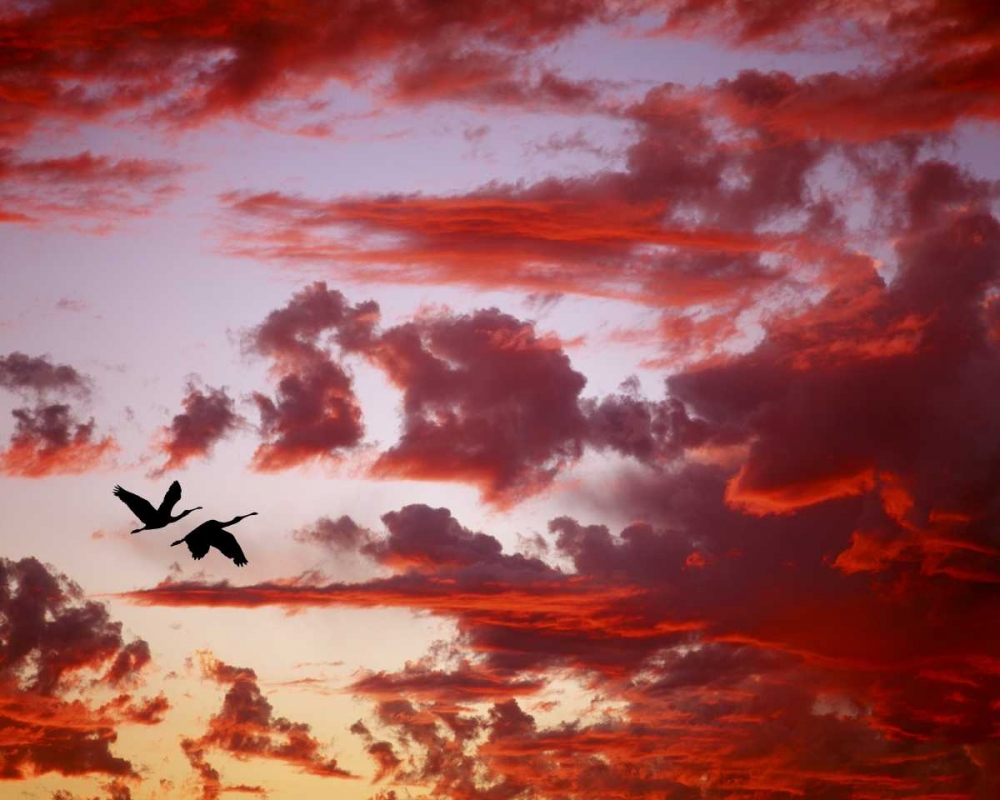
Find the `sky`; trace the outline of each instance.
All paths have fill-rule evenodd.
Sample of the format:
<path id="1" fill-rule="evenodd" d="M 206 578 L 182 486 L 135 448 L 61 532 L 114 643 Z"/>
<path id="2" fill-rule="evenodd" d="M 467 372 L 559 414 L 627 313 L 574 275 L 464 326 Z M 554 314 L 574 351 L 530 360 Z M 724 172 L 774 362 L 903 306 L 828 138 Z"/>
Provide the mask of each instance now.
<path id="1" fill-rule="evenodd" d="M 1000 345 L 1000 12 L 972 0 L 745 2 L 741 0 L 362 0 L 346 4 L 319 0 L 0 0 L 0 797 L 75 800 L 251 797 L 362 800 L 793 800 L 987 800 L 1000 796 Z M 253 513 L 230 528 L 250 563 L 240 567 L 216 548 L 197 561 L 180 539 L 203 522 Z M 164 528 L 130 533 L 142 524 L 111 491 L 118 484 L 158 505 L 173 480 L 183 488 L 174 513 L 196 509 Z"/>

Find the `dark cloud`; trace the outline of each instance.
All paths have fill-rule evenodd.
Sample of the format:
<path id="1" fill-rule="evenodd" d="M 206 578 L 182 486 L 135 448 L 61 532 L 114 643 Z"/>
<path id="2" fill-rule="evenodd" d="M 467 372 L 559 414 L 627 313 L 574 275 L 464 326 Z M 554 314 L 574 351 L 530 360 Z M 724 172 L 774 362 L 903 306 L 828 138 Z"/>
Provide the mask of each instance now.
<path id="1" fill-rule="evenodd" d="M 273 312 L 247 336 L 247 346 L 253 351 L 271 358 L 278 383 L 276 400 L 259 393 L 253 395 L 261 416 L 261 433 L 264 440 L 255 453 L 253 466 L 260 471 L 275 471 L 322 459 L 335 460 L 360 442 L 363 432 L 361 409 L 357 403 L 350 375 L 330 354 L 325 340 L 336 330 L 344 341 L 351 342 L 353 336 L 363 336 L 378 307 L 371 303 L 350 308 L 342 294 L 316 282 L 296 294 L 285 307 Z"/>
<path id="2" fill-rule="evenodd" d="M 492 308 L 461 316 L 444 314 L 424 318 L 384 331 L 371 348 L 369 357 L 385 370 L 392 381 L 403 390 L 403 431 L 399 441 L 379 457 L 372 470 L 375 475 L 434 480 L 460 480 L 478 485 L 487 500 L 502 506 L 543 490 L 560 470 L 581 456 L 584 421 L 577 401 L 586 379 L 572 368 L 560 345 L 536 334 L 533 326 Z"/>
<path id="3" fill-rule="evenodd" d="M 104 604 L 84 599 L 79 586 L 31 558 L 18 561 L 0 559 L 0 726 L 3 730 L 3 746 L 0 750 L 0 779 L 18 780 L 54 772 L 65 776 L 98 775 L 137 779 L 138 771 L 130 761 L 113 753 L 118 727 L 124 723 L 157 724 L 170 706 L 163 696 L 136 702 L 130 694 L 116 695 L 102 705 L 97 698 L 127 683 L 134 683 L 150 659 L 148 645 L 142 640 L 124 642 L 121 623 L 112 620 Z M 95 689 L 85 698 L 71 697 L 79 681 L 91 676 Z M 119 785 L 117 797 L 128 791 L 124 783 Z"/>
<path id="4" fill-rule="evenodd" d="M 205 733 L 197 738 L 185 738 L 180 746 L 202 781 L 202 799 L 209 800 L 232 788 L 222 786 L 219 772 L 205 760 L 207 751 L 218 750 L 240 759 L 263 758 L 284 762 L 309 774 L 321 777 L 352 778 L 357 777 L 337 765 L 337 760 L 324 754 L 321 744 L 312 734 L 309 724 L 294 722 L 274 714 L 270 703 L 260 690 L 256 674 L 252 669 L 235 667 L 220 662 L 209 654 L 202 654 L 202 671 L 205 678 L 227 687 L 221 710 L 209 719 Z"/>
<path id="5" fill-rule="evenodd" d="M 334 11 L 315 0 L 297 0 L 277 8 L 248 8 L 232 3 L 146 3 L 126 9 L 107 7 L 85 14 L 69 0 L 51 0 L 47 3 L 12 8 L 0 29 L 10 55 L 0 62 L 0 76 L 9 86 L 0 117 L 0 136 L 21 137 L 42 121 L 53 118 L 90 120 L 131 111 L 175 125 L 192 125 L 214 117 L 245 113 L 277 99 L 296 99 L 330 80 L 359 82 L 381 63 L 410 65 L 418 53 L 479 52 L 495 51 L 503 68 L 512 70 L 511 56 L 557 40 L 587 23 L 620 15 L 630 8 L 597 0 L 542 5 L 519 2 L 499 13 L 493 3 L 477 0 L 454 8 L 426 2 L 403 5 L 380 1 Z M 456 70 L 435 69 L 438 94 L 459 82 Z M 547 91 L 559 100 L 568 90 L 557 86 Z"/>
<path id="6" fill-rule="evenodd" d="M 453 708 L 457 710 L 464 704 L 483 702 L 511 696 L 528 696 L 541 690 L 545 684 L 543 680 L 528 678 L 518 680 L 492 674 L 487 670 L 473 664 L 466 662 L 451 670 L 436 668 L 431 662 L 408 662 L 403 670 L 392 673 L 382 671 L 365 673 L 350 684 L 350 691 L 356 695 L 383 700 L 398 696 L 434 703 L 440 708 Z"/>
<path id="7" fill-rule="evenodd" d="M 390 381 L 402 391 L 402 432 L 399 440 L 381 453 L 368 470 L 375 477 L 464 482 L 478 486 L 486 502 L 506 507 L 547 489 L 559 473 L 580 458 L 586 443 L 615 449 L 645 460 L 654 460 L 654 450 L 668 450 L 664 437 L 674 436 L 680 444 L 698 438 L 697 424 L 685 418 L 682 408 L 660 411 L 638 399 L 609 398 L 601 404 L 580 402 L 586 379 L 573 368 L 558 338 L 538 333 L 533 324 L 491 308 L 460 315 L 442 311 L 385 329 L 378 325 L 379 307 L 372 301 L 350 306 L 340 293 L 318 282 L 297 293 L 286 306 L 272 313 L 248 338 L 250 348 L 271 358 L 279 380 L 277 402 L 257 393 L 265 441 L 255 454 L 255 468 L 268 471 L 288 468 L 316 458 L 337 459 L 361 442 L 361 414 L 347 367 L 335 360 L 331 348 L 337 344 L 340 357 L 362 357 L 385 372 Z M 646 444 L 628 444 L 629 432 L 620 430 L 626 402 L 647 416 Z M 349 524 L 339 533 L 329 521 L 310 539 L 348 535 Z"/>
<path id="8" fill-rule="evenodd" d="M 27 394 L 38 396 L 51 392 L 58 393 L 69 393 L 86 396 L 89 392 L 89 383 L 87 378 L 70 365 L 53 363 L 47 356 L 31 356 L 16 351 L 0 357 L 0 387 L 4 388 L 22 395 Z"/>
<path id="9" fill-rule="evenodd" d="M 171 424 L 162 430 L 156 447 L 167 457 L 167 461 L 153 472 L 154 476 L 161 476 L 171 470 L 183 468 L 188 461 L 198 458 L 208 458 L 216 443 L 230 435 L 243 424 L 243 418 L 236 412 L 234 401 L 226 392 L 225 388 L 206 387 L 202 389 L 189 382 L 187 386 L 187 393 L 182 402 L 184 410 L 173 417 Z"/>
<path id="10" fill-rule="evenodd" d="M 294 531 L 293 537 L 296 541 L 315 543 L 335 551 L 359 551 L 371 544 L 375 538 L 372 532 L 360 526 L 349 517 L 345 515 L 335 520 L 325 517 L 321 518 L 311 525 Z"/>
<path id="11" fill-rule="evenodd" d="M 75 419 L 68 404 L 39 405 L 34 408 L 17 408 L 11 412 L 17 424 L 7 449 L 0 452 L 0 471 L 11 477 L 43 478 L 50 475 L 79 473 L 98 468 L 106 463 L 109 457 L 119 449 L 113 437 L 96 438 L 94 419 L 84 422 Z"/>
<path id="12" fill-rule="evenodd" d="M 0 471 L 9 476 L 39 478 L 55 474 L 72 474 L 88 471 L 103 466 L 119 447 L 112 437 L 98 438 L 95 434 L 96 427 L 93 419 L 83 422 L 77 418 L 72 407 L 66 403 L 52 403 L 53 396 L 85 402 L 90 398 L 91 380 L 70 365 L 53 363 L 47 356 L 31 356 L 16 351 L 0 358 L 0 386 L 24 398 L 34 398 L 34 406 L 12 409 L 15 425 L 8 448 L 0 452 Z"/>

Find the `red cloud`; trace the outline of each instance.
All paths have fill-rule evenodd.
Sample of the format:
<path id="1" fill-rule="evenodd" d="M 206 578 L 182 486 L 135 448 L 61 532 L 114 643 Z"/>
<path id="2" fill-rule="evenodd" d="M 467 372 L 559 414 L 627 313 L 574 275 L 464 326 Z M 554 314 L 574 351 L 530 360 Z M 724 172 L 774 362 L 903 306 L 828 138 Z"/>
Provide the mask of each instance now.
<path id="1" fill-rule="evenodd" d="M 184 170 L 180 165 L 172 162 L 137 159 L 113 160 L 106 156 L 96 156 L 87 151 L 72 156 L 34 160 L 17 159 L 10 150 L 0 150 L 0 180 L 4 184 L 0 194 L 0 210 L 9 221 L 37 223 L 65 219 L 95 222 L 108 226 L 115 225 L 123 216 L 139 216 L 148 214 L 180 190 L 174 181 Z"/>
<path id="2" fill-rule="evenodd" d="M 826 294 L 810 305 L 764 322 L 762 338 L 754 347 L 672 375 L 665 401 L 648 401 L 629 389 L 601 401 L 571 400 L 580 417 L 578 442 L 616 450 L 652 466 L 705 447 L 739 445 L 746 456 L 735 464 L 680 463 L 621 474 L 607 503 L 636 521 L 618 533 L 561 516 L 550 524 L 562 570 L 536 559 L 505 554 L 496 538 L 463 528 L 446 510 L 413 505 L 385 516 L 382 536 L 342 522 L 314 537 L 368 555 L 396 574 L 354 584 L 325 582 L 314 575 L 247 586 L 171 581 L 127 596 L 139 603 L 244 607 L 396 606 L 449 617 L 477 661 L 449 671 L 428 663 L 359 678 L 354 690 L 377 699 L 372 727 L 357 727 L 382 779 L 418 782 L 443 795 L 513 797 L 525 791 L 581 797 L 750 794 L 830 797 L 989 796 L 1000 710 L 997 582 L 996 431 L 991 388 L 1000 384 L 1000 363 L 987 309 L 1000 277 L 1000 227 L 990 210 L 995 188 L 940 162 L 926 162 L 881 187 L 888 201 L 880 212 L 896 232 L 897 273 L 888 283 L 863 259 L 826 274 Z M 446 383 L 462 364 L 432 337 L 458 329 L 477 354 L 463 318 L 438 315 L 384 331 L 316 323 L 336 336 L 345 352 L 365 354 L 403 386 L 406 413 L 438 411 L 429 398 L 465 396 Z M 618 702 L 603 720 L 548 727 L 539 725 L 510 698 L 531 692 L 557 668 Z M 512 325 L 486 326 L 517 354 L 539 350 L 532 331 L 525 344 Z M 486 715 L 468 710 L 483 698 L 499 701 Z M 782 203 L 798 203 L 796 178 Z"/>
<path id="3" fill-rule="evenodd" d="M 393 195 L 345 197 L 322 200 L 273 192 L 230 192 L 221 198 L 237 225 L 224 245 L 229 253 L 296 265 L 321 264 L 350 279 L 418 283 L 429 282 L 621 298 L 659 307 L 690 323 L 691 306 L 709 308 L 720 341 L 737 333 L 732 319 L 755 299 L 781 288 L 802 291 L 788 276 L 792 266 L 826 273 L 857 257 L 843 247 L 840 198 L 811 191 L 810 183 L 835 145 L 777 135 L 760 125 L 730 136 L 730 123 L 703 98 L 671 85 L 656 88 L 621 114 L 636 126 L 637 137 L 626 153 L 625 168 L 565 179 L 551 178 L 531 184 L 490 184 L 458 196 Z"/>
<path id="4" fill-rule="evenodd" d="M 356 695 L 383 700 L 401 696 L 435 704 L 440 709 L 451 707 L 458 711 L 465 704 L 481 702 L 513 696 L 527 696 L 539 691 L 546 685 L 543 680 L 530 678 L 517 680 L 495 675 L 486 670 L 467 662 L 450 671 L 436 669 L 428 662 L 407 663 L 403 670 L 395 673 L 379 672 L 369 672 L 354 680 L 348 689 Z"/>
<path id="5" fill-rule="evenodd" d="M 359 355 L 380 368 L 402 392 L 403 430 L 399 440 L 379 456 L 369 469 L 372 476 L 472 483 L 479 487 L 485 500 L 499 506 L 510 505 L 545 489 L 559 472 L 580 458 L 585 444 L 612 448 L 649 462 L 679 453 L 685 445 L 711 439 L 714 435 L 686 417 L 682 407 L 622 398 L 582 403 L 580 397 L 586 379 L 573 369 L 558 339 L 537 334 L 532 324 L 490 308 L 459 316 L 445 312 L 421 315 L 413 321 L 383 330 L 377 324 L 380 309 L 371 301 L 350 307 L 340 293 L 316 282 L 294 296 L 285 307 L 274 312 L 247 338 L 251 348 L 272 358 L 279 381 L 277 402 L 257 394 L 265 440 L 254 456 L 257 470 L 281 470 L 317 458 L 333 458 L 361 442 L 361 415 L 347 370 L 321 342 L 336 341 L 343 355 Z M 639 416 L 648 416 L 644 443 L 628 443 L 622 414 L 626 404 Z M 329 522 L 320 538 L 339 535 Z"/>
<path id="6" fill-rule="evenodd" d="M 995 783 L 988 768 L 995 757 L 991 744 L 976 745 L 974 760 L 961 757 L 962 747 L 883 736 L 860 711 L 826 682 L 830 677 L 801 668 L 789 659 L 730 645 L 705 645 L 681 654 L 675 650 L 648 666 L 648 674 L 627 684 L 600 685 L 601 693 L 613 693 L 625 705 L 602 719 L 542 726 L 512 698 L 496 702 L 483 714 L 458 714 L 449 706 L 401 693 L 380 700 L 370 724 L 359 721 L 351 729 L 364 738 L 377 765 L 377 778 L 425 785 L 432 793 L 450 797 L 515 797 L 528 792 L 593 800 L 605 797 L 639 798 L 661 793 L 669 797 L 690 798 L 750 795 L 910 797 L 931 787 L 942 794 L 984 796 Z M 405 763 L 396 752 L 410 754 Z M 369 724 L 384 738 L 378 741 Z"/>
<path id="7" fill-rule="evenodd" d="M 149 660 L 148 646 L 140 639 L 126 645 L 121 636 L 121 624 L 112 620 L 103 604 L 84 600 L 78 586 L 33 559 L 14 561 L 0 559 L 0 730 L 0 780 L 17 780 L 53 772 L 65 775 L 101 775 L 133 778 L 139 776 L 131 762 L 112 753 L 118 726 L 124 723 L 157 724 L 169 706 L 163 695 L 136 704 L 129 694 L 117 695 L 100 706 L 94 697 L 127 682 L 133 682 Z M 89 675 L 94 683 L 88 700 L 70 699 L 69 694 Z M 110 662 L 110 669 L 98 676 Z"/>
<path id="8" fill-rule="evenodd" d="M 718 229 L 662 224 L 668 207 L 660 197 L 630 199 L 614 174 L 587 184 L 578 181 L 565 186 L 553 180 L 529 189 L 496 187 L 477 195 L 449 198 L 400 197 L 352 198 L 323 202 L 274 193 L 256 195 L 231 193 L 222 198 L 231 214 L 248 223 L 226 246 L 230 254 L 294 263 L 337 263 L 348 278 L 406 283 L 433 282 L 467 284 L 487 288 L 505 288 L 629 298 L 667 305 L 731 296 L 743 283 L 765 285 L 776 277 L 755 263 L 743 270 L 739 255 L 782 248 L 784 240 Z M 702 276 L 698 259 L 630 257 L 648 247 L 719 251 L 730 256 L 732 261 Z M 340 226 L 363 235 L 355 246 L 323 229 Z M 383 236 L 393 236 L 401 244 L 385 245 Z M 250 229 L 255 221 L 264 228 Z"/>
<path id="9" fill-rule="evenodd" d="M 337 459 L 340 452 L 359 444 L 363 433 L 360 408 L 354 395 L 350 376 L 331 356 L 319 339 L 323 334 L 335 329 L 345 338 L 357 335 L 355 329 L 364 331 L 372 313 L 378 312 L 372 303 L 350 308 L 341 294 L 317 282 L 296 294 L 284 308 L 275 311 L 247 337 L 249 349 L 273 359 L 273 372 L 279 376 L 277 401 L 258 393 L 253 396 L 261 415 L 261 431 L 265 440 L 254 455 L 254 467 L 261 471 L 275 471 L 302 464 L 318 458 Z"/>
<path id="10" fill-rule="evenodd" d="M 38 405 L 35 409 L 19 408 L 12 412 L 17 424 L 8 448 L 0 452 L 0 471 L 9 476 L 17 477 L 40 478 L 57 474 L 77 474 L 101 467 L 119 447 L 111 436 L 99 440 L 94 437 L 95 424 L 92 419 L 86 423 L 78 422 L 72 415 L 69 406 L 62 404 Z"/>
<path id="11" fill-rule="evenodd" d="M 133 601 L 171 605 L 404 606 L 455 618 L 464 644 L 481 652 L 484 662 L 445 669 L 428 662 L 409 665 L 399 673 L 371 673 L 357 678 L 351 691 L 376 700 L 374 734 L 367 724 L 355 725 L 376 765 L 376 778 L 420 783 L 446 796 L 513 796 L 529 787 L 548 795 L 645 797 L 654 790 L 695 797 L 735 791 L 816 795 L 846 790 L 902 799 L 934 783 L 942 792 L 989 791 L 989 733 L 997 725 L 999 653 L 988 633 L 999 609 L 972 584 L 912 572 L 913 591 L 852 578 L 823 559 L 847 539 L 845 528 L 857 517 L 864 499 L 812 506 L 790 516 L 746 517 L 721 504 L 725 472 L 707 467 L 655 478 L 649 498 L 674 521 L 669 529 L 636 523 L 614 537 L 607 529 L 562 518 L 551 523 L 559 551 L 575 569 L 563 574 L 535 560 L 506 555 L 492 537 L 467 531 L 442 511 L 412 506 L 386 518 L 388 536 L 359 540 L 358 547 L 405 574 L 358 584 L 325 584 L 302 580 L 242 587 L 177 582 L 129 595 Z M 591 686 L 620 705 L 607 721 L 540 727 L 510 699 L 539 691 L 546 666 L 573 667 L 585 683 L 598 669 L 604 678 Z M 470 713 L 468 706 L 490 700 L 498 702 L 487 714 Z M 695 551 L 702 557 L 702 569 L 686 568 Z M 959 755 L 972 749 L 976 762 Z M 634 491 L 620 502 L 639 500 Z"/>
<path id="12" fill-rule="evenodd" d="M 505 105 L 534 110 L 554 109 L 565 112 L 584 112 L 599 110 L 601 84 L 596 81 L 575 81 L 566 79 L 551 71 L 545 70 L 536 75 L 524 67 L 523 60 L 511 53 L 480 50 L 466 50 L 458 52 L 451 48 L 433 50 L 425 48 L 404 61 L 395 69 L 389 90 L 391 99 L 396 102 L 419 103 L 442 100 L 489 106 Z"/>
<path id="13" fill-rule="evenodd" d="M 534 559 L 504 554 L 494 538 L 462 529 L 444 510 L 413 506 L 385 517 L 390 534 L 379 543 L 363 545 L 363 550 L 396 569 L 409 569 L 404 574 L 363 584 L 307 584 L 306 580 L 245 589 L 223 586 L 165 584 L 152 591 L 131 595 L 137 602 L 249 605 L 287 602 L 288 607 L 337 605 L 417 607 L 456 618 L 471 646 L 489 655 L 491 669 L 467 668 L 449 676 L 436 669 L 416 665 L 403 676 L 371 676 L 359 681 L 357 690 L 374 694 L 404 689 L 410 694 L 455 707 L 468 702 L 538 691 L 541 685 L 537 678 L 510 679 L 510 673 L 568 661 L 615 673 L 645 654 L 696 630 L 700 624 L 651 618 L 641 611 L 644 588 L 637 586 L 615 586 L 581 577 L 565 576 Z"/>
<path id="14" fill-rule="evenodd" d="M 442 99 L 576 111 L 593 107 L 598 88 L 591 82 L 570 80 L 543 69 L 527 69 L 525 55 L 591 24 L 629 20 L 650 11 L 665 15 L 661 31 L 686 35 L 708 29 L 728 44 L 787 48 L 790 43 L 841 47 L 847 42 L 866 48 L 871 68 L 852 76 L 820 75 L 807 79 L 772 117 L 782 129 L 813 130 L 854 140 L 908 131 L 945 130 L 964 118 L 998 118 L 997 93 L 990 79 L 997 66 L 998 33 L 979 5 L 922 0 L 889 10 L 864 2 L 823 2 L 794 8 L 713 0 L 618 3 L 584 0 L 558 8 L 519 3 L 498 13 L 493 3 L 475 0 L 455 10 L 424 1 L 400 6 L 384 0 L 336 12 L 310 0 L 295 0 L 277 8 L 246 8 L 231 3 L 144 3 L 125 12 L 109 7 L 83 17 L 69 0 L 54 0 L 8 13 L 0 25 L 0 32 L 12 55 L 0 62 L 5 95 L 0 115 L 0 138 L 20 138 L 45 119 L 92 120 L 132 110 L 175 125 L 193 125 L 214 117 L 251 112 L 261 115 L 275 101 L 301 101 L 329 80 L 360 84 L 377 66 L 386 65 L 393 75 L 383 92 L 398 103 Z M 300 130 L 325 130 L 326 120 L 300 125 Z"/>
<path id="15" fill-rule="evenodd" d="M 357 777 L 338 766 L 337 761 L 324 755 L 319 742 L 312 736 L 309 725 L 274 716 L 271 704 L 261 692 L 254 670 L 229 666 L 205 654 L 201 660 L 204 677 L 228 687 L 221 710 L 210 718 L 206 732 L 196 739 L 185 738 L 181 745 L 190 762 L 202 779 L 202 797 L 207 800 L 232 789 L 221 785 L 219 773 L 205 760 L 205 751 L 217 749 L 243 761 L 252 758 L 266 758 L 285 762 L 310 774 L 322 777 L 352 778 Z"/>
<path id="16" fill-rule="evenodd" d="M 93 419 L 85 423 L 76 419 L 69 405 L 62 403 L 46 403 L 51 395 L 71 396 L 86 400 L 90 394 L 90 380 L 69 365 L 53 364 L 46 356 L 32 357 L 19 352 L 0 357 L 0 386 L 22 396 L 35 396 L 34 408 L 17 408 L 11 411 L 16 423 L 8 448 L 0 452 L 0 472 L 11 476 L 39 478 L 55 474 L 75 474 L 101 467 L 119 447 L 111 436 L 97 440 L 94 435 L 95 427 Z"/>
<path id="17" fill-rule="evenodd" d="M 216 443 L 241 426 L 243 420 L 235 411 L 233 399 L 228 396 L 224 388 L 206 387 L 204 391 L 189 382 L 183 402 L 184 411 L 174 416 L 170 426 L 162 430 L 157 446 L 167 457 L 167 461 L 154 472 L 154 476 L 161 476 L 168 471 L 181 468 L 191 459 L 208 457 Z"/>
<path id="18" fill-rule="evenodd" d="M 10 54 L 0 62 L 0 73 L 6 88 L 0 123 L 0 137 L 22 136 L 41 120 L 53 117 L 95 119 L 135 108 L 176 124 L 193 124 L 214 116 L 238 113 L 279 98 L 297 98 L 330 80 L 359 81 L 377 62 L 392 62 L 415 51 L 440 51 L 479 46 L 516 54 L 555 40 L 587 23 L 622 13 L 602 0 L 586 0 L 562 7 L 519 4 L 499 14 L 492 3 L 476 0 L 456 9 L 422 1 L 404 6 L 382 1 L 335 11 L 311 0 L 296 0 L 278 7 L 252 8 L 233 3 L 145 3 L 125 9 L 106 7 L 84 15 L 69 0 L 52 0 L 42 5 L 14 9 L 4 17 L 0 31 Z"/>
<path id="19" fill-rule="evenodd" d="M 366 751 L 377 764 L 377 773 L 373 776 L 372 783 L 376 783 L 395 774 L 404 762 L 398 757 L 392 744 L 387 741 L 376 741 L 362 721 L 359 720 L 350 727 L 351 732 L 363 737 L 366 743 Z"/>
<path id="20" fill-rule="evenodd" d="M 128 785 L 121 780 L 112 780 L 101 787 L 106 793 L 105 798 L 92 798 L 92 800 L 132 800 L 131 790 Z M 52 796 L 52 800 L 86 800 L 66 790 L 58 789 Z"/>
<path id="21" fill-rule="evenodd" d="M 369 357 L 387 371 L 389 378 L 403 389 L 404 428 L 400 441 L 380 456 L 372 469 L 374 475 L 436 480 L 462 480 L 479 485 L 486 500 L 499 504 L 510 503 L 544 489 L 561 468 L 580 457 L 585 421 L 578 407 L 578 395 L 586 383 L 559 347 L 536 335 L 533 326 L 493 309 L 462 316 L 438 315 L 392 328 L 381 335 L 369 350 Z"/>
<path id="22" fill-rule="evenodd" d="M 702 421 L 691 418 L 682 403 L 672 398 L 661 401 L 649 401 L 639 395 L 637 381 L 629 380 L 622 385 L 618 394 L 608 396 L 600 400 L 587 400 L 581 405 L 587 419 L 587 440 L 590 445 L 599 449 L 611 449 L 647 464 L 661 464 L 682 454 L 685 450 L 710 445 L 724 445 L 740 440 L 735 433 L 712 428 Z"/>
<path id="23" fill-rule="evenodd" d="M 825 73 L 798 80 L 785 73 L 744 72 L 735 82 L 723 82 L 724 90 L 732 88 L 745 118 L 762 116 L 775 128 L 794 135 L 829 137 L 852 141 L 869 141 L 899 134 L 947 131 L 963 119 L 978 118 L 996 121 L 1000 116 L 1000 94 L 991 78 L 1000 62 L 1000 32 L 985 10 L 973 3 L 925 1 L 886 10 L 873 4 L 836 2 L 803 4 L 792 9 L 766 4 L 737 4 L 715 0 L 690 0 L 671 5 L 665 30 L 690 33 L 705 27 L 738 45 L 802 45 L 805 36 L 842 44 L 850 42 L 869 51 L 874 68 L 849 74 Z"/>
<path id="24" fill-rule="evenodd" d="M 985 77 L 1000 66 L 1000 49 L 990 52 L 961 56 L 942 64 L 922 62 L 887 68 L 879 72 L 850 74 L 826 73 L 801 79 L 779 72 L 743 71 L 736 79 L 723 81 L 717 86 L 719 106 L 743 125 L 762 125 L 777 133 L 803 139 L 815 138 L 858 143 L 874 142 L 902 135 L 945 133 L 965 118 L 1000 120 L 1000 95 L 985 87 Z"/>
<path id="25" fill-rule="evenodd" d="M 584 649 L 594 664 L 613 673 L 639 651 L 654 648 L 700 626 L 699 622 L 649 618 L 634 609 L 646 589 L 632 585 L 617 586 L 563 574 L 537 559 L 505 554 L 496 538 L 462 528 L 446 510 L 416 505 L 385 515 L 389 536 L 364 544 L 361 550 L 398 571 L 396 575 L 359 584 L 317 583 L 315 575 L 245 587 L 168 580 L 157 587 L 125 594 L 134 602 L 145 604 L 251 607 L 274 604 L 290 609 L 333 606 L 421 608 L 436 614 L 456 617 L 476 648 L 491 654 L 503 669 L 560 661 L 563 657 Z"/>
<path id="26" fill-rule="evenodd" d="M 781 513 L 822 501 L 872 492 L 880 476 L 898 481 L 917 498 L 911 522 L 924 526 L 931 511 L 958 511 L 975 518 L 984 511 L 983 497 L 994 478 L 991 470 L 974 457 L 991 428 L 978 430 L 976 444 L 957 433 L 960 420 L 987 419 L 982 388 L 991 385 L 1000 366 L 979 310 L 998 275 L 996 268 L 1000 254 L 1000 225 L 982 206 L 989 196 L 982 184 L 964 181 L 955 169 L 930 164 L 922 170 L 951 176 L 955 189 L 940 196 L 938 208 L 927 204 L 930 186 L 919 179 L 912 181 L 907 202 L 911 226 L 899 240 L 899 273 L 888 287 L 878 277 L 839 287 L 803 314 L 770 324 L 765 340 L 753 351 L 722 364 L 669 378 L 670 392 L 707 423 L 742 431 L 751 444 L 749 458 L 727 488 L 727 500 L 754 513 Z M 930 397 L 922 387 L 935 386 Z"/>

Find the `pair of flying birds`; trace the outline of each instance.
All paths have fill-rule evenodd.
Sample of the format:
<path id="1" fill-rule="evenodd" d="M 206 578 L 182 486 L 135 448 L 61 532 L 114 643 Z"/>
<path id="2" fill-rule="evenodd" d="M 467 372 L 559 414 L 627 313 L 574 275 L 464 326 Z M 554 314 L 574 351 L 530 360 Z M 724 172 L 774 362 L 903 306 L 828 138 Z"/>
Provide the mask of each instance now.
<path id="1" fill-rule="evenodd" d="M 185 542 L 193 558 L 197 560 L 203 558 L 213 546 L 238 566 L 245 566 L 248 562 L 239 544 L 233 535 L 224 529 L 250 516 L 256 515 L 258 512 L 251 512 L 224 522 L 209 520 L 199 525 L 180 540 L 172 542 L 171 547 Z M 172 512 L 181 495 L 181 488 L 178 481 L 173 481 L 158 508 L 145 499 L 118 486 L 112 491 L 133 513 L 145 525 L 141 528 L 132 530 L 133 534 L 146 530 L 159 529 L 179 520 L 202 507 L 189 508 L 174 517 Z"/>

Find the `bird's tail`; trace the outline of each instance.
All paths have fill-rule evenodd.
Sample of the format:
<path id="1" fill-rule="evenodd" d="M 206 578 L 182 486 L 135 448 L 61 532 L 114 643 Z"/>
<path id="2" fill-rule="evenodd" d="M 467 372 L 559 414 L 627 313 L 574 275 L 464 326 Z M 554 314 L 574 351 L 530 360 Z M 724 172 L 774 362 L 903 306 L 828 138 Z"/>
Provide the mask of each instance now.
<path id="1" fill-rule="evenodd" d="M 170 546 L 175 546 L 181 544 L 186 540 L 182 539 L 172 542 Z"/>

